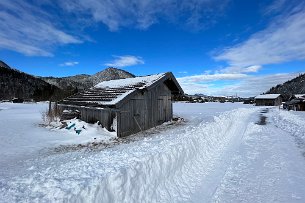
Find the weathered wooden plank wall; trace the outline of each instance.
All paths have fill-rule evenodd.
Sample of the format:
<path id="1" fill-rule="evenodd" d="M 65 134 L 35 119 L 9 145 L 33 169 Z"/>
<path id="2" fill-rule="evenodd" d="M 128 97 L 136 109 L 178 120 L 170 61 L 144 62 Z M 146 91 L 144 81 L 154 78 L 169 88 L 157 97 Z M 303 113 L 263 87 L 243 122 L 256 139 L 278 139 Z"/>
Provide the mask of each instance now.
<path id="1" fill-rule="evenodd" d="M 153 89 L 138 91 L 132 98 L 128 100 L 117 109 L 113 108 L 105 108 L 83 107 L 60 104 L 59 107 L 63 110 L 76 110 L 76 109 L 80 111 L 81 119 L 89 123 L 94 123 L 98 121 L 108 130 L 112 130 L 111 127 L 115 116 L 117 120 L 117 133 L 118 137 L 122 137 L 130 135 L 141 131 L 146 130 L 161 124 L 172 119 L 173 115 L 172 103 L 171 96 L 171 90 L 163 83 L 158 84 Z"/>
<path id="2" fill-rule="evenodd" d="M 96 123 L 98 120 L 102 126 L 111 131 L 112 130 L 111 127 L 113 120 L 116 114 L 115 113 L 115 109 L 106 108 L 100 109 L 102 108 L 84 107 L 72 106 L 66 105 L 62 105 L 62 104 L 58 107 L 62 110 L 60 111 L 67 110 L 79 110 L 80 112 L 81 117 L 80 119 L 86 122 L 91 123 Z"/>
<path id="3" fill-rule="evenodd" d="M 126 102 L 117 112 L 118 124 L 118 136 L 123 137 L 132 134 L 154 127 L 172 119 L 173 114 L 172 109 L 171 92 L 164 83 L 159 85 L 147 91 L 140 92 L 131 99 Z"/>
<path id="4" fill-rule="evenodd" d="M 278 106 L 282 104 L 282 99 L 283 98 L 279 97 L 275 99 L 256 99 L 255 102 L 256 106 Z"/>

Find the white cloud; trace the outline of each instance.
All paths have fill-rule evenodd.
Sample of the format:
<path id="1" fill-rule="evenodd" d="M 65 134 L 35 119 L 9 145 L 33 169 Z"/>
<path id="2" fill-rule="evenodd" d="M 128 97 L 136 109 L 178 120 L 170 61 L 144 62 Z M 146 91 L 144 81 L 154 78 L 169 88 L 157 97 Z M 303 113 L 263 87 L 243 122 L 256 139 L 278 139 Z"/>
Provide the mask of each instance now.
<path id="1" fill-rule="evenodd" d="M 305 59 L 305 7 L 303 3 L 296 9 L 292 11 L 287 15 L 283 15 L 277 18 L 266 29 L 252 35 L 248 40 L 233 47 L 228 48 L 224 50 L 214 58 L 217 60 L 223 60 L 228 62 L 232 66 L 236 66 L 240 67 L 251 66 L 257 64 L 261 65 L 268 64 L 273 64 L 295 60 L 301 60 Z"/>
<path id="2" fill-rule="evenodd" d="M 240 77 L 236 76 L 236 78 L 233 83 L 220 85 L 216 85 L 213 80 L 195 80 L 182 78 L 178 78 L 179 82 L 186 93 L 191 94 L 201 93 L 209 95 L 222 96 L 236 95 L 244 97 L 256 96 L 257 95 L 267 91 L 272 87 L 278 85 L 276 84 L 281 84 L 289 80 L 294 78 L 300 74 L 296 73 L 283 73 L 281 74 L 275 74 L 256 76 L 250 76 Z M 197 77 L 201 78 L 203 76 L 199 75 L 200 76 L 191 76 L 191 78 L 197 78 Z M 217 78 L 217 74 L 207 77 Z M 234 78 L 233 76 L 228 78 Z"/>
<path id="3" fill-rule="evenodd" d="M 187 29 L 201 29 L 215 23 L 215 18 L 221 15 L 229 0 L 192 0 L 188 1 L 170 0 L 162 0 L 158 1 L 152 0 L 131 0 L 127 1 L 117 0 L 77 0 L 63 1 L 57 0 L 29 1 L 17 0 L 13 1 L 9 0 L 0 0 L 0 49 L 12 50 L 30 56 L 52 56 L 55 48 L 62 45 L 80 43 L 84 40 L 91 40 L 89 36 L 84 36 L 83 30 L 87 27 L 95 26 L 97 22 L 106 25 L 112 32 L 124 27 L 140 29 L 146 29 L 162 20 L 171 23 L 178 24 Z"/>
<path id="4" fill-rule="evenodd" d="M 198 75 L 188 76 L 177 78 L 177 79 L 179 83 L 187 94 L 194 94 L 198 93 L 211 94 L 214 92 L 210 90 L 214 87 L 213 82 L 220 80 L 238 80 L 247 77 L 247 75 L 238 73 L 239 74 L 221 73 L 216 73 L 212 74 L 204 74 Z"/>
<path id="5" fill-rule="evenodd" d="M 76 37 L 66 33 L 60 29 L 55 24 L 56 20 L 52 19 L 52 16 L 41 10 L 39 6 L 35 6 L 22 0 L 11 1 L 9 0 L 0 0 L 0 48 L 11 50 L 30 56 L 52 56 L 52 52 L 50 50 L 55 46 L 74 43 L 81 43 L 81 41 Z"/>
<path id="6" fill-rule="evenodd" d="M 193 83 L 180 83 L 179 81 L 179 83 L 186 94 L 193 95 L 199 93 L 208 94 L 212 94 L 212 92 L 210 91 L 213 87 L 213 84 L 209 84 Z"/>
<path id="7" fill-rule="evenodd" d="M 228 73 L 216 73 L 214 74 L 206 74 L 189 76 L 177 78 L 178 81 L 182 83 L 190 83 L 207 82 L 221 80 L 232 80 L 241 79 L 247 77 L 247 75 L 245 74 L 238 73 L 234 74 Z"/>
<path id="8" fill-rule="evenodd" d="M 274 0 L 271 4 L 264 8 L 263 11 L 265 15 L 273 14 L 279 12 L 283 9 L 283 7 L 287 6 L 287 2 L 290 1 L 290 2 L 293 0 Z"/>
<path id="9" fill-rule="evenodd" d="M 59 65 L 62 66 L 74 66 L 79 64 L 79 62 L 73 61 L 68 61 L 70 62 L 65 62 Z"/>
<path id="10" fill-rule="evenodd" d="M 254 66 L 242 67 L 234 67 L 232 66 L 224 68 L 220 70 L 219 71 L 219 72 L 224 73 L 255 73 L 259 71 L 262 67 L 263 66 L 257 65 L 252 65 Z"/>
<path id="11" fill-rule="evenodd" d="M 104 65 L 112 67 L 121 67 L 132 66 L 142 64 L 144 64 L 144 60 L 141 57 L 137 56 L 126 55 L 124 56 L 114 56 L 115 58 L 112 62 L 104 64 Z"/>
<path id="12" fill-rule="evenodd" d="M 215 90 L 214 91 L 215 94 L 222 95 L 222 94 L 233 95 L 237 94 L 239 95 L 248 97 L 249 96 L 254 96 L 258 95 L 267 91 L 272 87 L 276 86 L 277 84 L 281 84 L 285 82 L 298 76 L 298 74 L 296 73 L 283 73 L 281 74 L 276 74 L 257 76 L 252 76 L 235 84 L 222 87 Z"/>
<path id="13" fill-rule="evenodd" d="M 77 12 L 79 16 L 89 16 L 96 22 L 100 22 L 106 25 L 111 31 L 115 31 L 123 27 L 130 27 L 142 29 L 146 29 L 157 22 L 161 19 L 170 22 L 175 23 L 176 21 L 183 22 L 184 27 L 191 27 L 197 29 L 199 29 L 207 25 L 215 22 L 214 17 L 221 15 L 229 0 L 190 0 L 186 1 L 172 0 L 161 0 L 157 1 L 153 0 L 131 0 L 127 1 L 117 0 L 108 1 L 96 0 L 72 0 L 70 1 L 58 1 L 62 8 L 69 12 Z"/>

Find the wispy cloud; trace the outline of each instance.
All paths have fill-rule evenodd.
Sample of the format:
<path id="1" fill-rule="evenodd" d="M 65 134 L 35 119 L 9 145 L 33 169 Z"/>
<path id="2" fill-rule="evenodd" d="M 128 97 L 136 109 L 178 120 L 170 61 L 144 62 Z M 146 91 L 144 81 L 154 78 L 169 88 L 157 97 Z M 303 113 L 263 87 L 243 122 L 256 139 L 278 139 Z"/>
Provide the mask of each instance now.
<path id="1" fill-rule="evenodd" d="M 279 12 L 286 6 L 287 6 L 286 3 L 290 1 L 290 2 L 293 0 L 274 0 L 274 1 L 263 9 L 263 13 L 266 15 L 273 14 Z"/>
<path id="2" fill-rule="evenodd" d="M 278 85 L 276 84 L 281 84 L 298 76 L 298 73 L 279 73 L 277 74 L 273 74 L 257 76 L 251 76 L 237 82 L 237 83 L 216 88 L 210 90 L 213 94 L 218 95 L 233 95 L 237 94 L 241 96 L 249 97 L 250 96 L 254 96 L 258 95 L 267 91 L 272 87 Z"/>
<path id="3" fill-rule="evenodd" d="M 255 96 L 262 93 L 267 91 L 272 87 L 278 84 L 281 84 L 299 75 L 296 73 L 282 73 L 280 74 L 275 74 L 255 76 L 247 75 L 238 75 L 230 74 L 230 76 L 226 77 L 220 75 L 216 74 L 209 76 L 202 77 L 202 75 L 188 77 L 178 78 L 178 80 L 186 93 L 190 94 L 203 93 L 209 95 L 216 95 L 221 96 L 225 95 L 227 96 L 236 94 L 244 97 Z M 220 85 L 215 85 L 214 80 L 204 79 L 211 77 L 215 79 L 217 78 L 221 79 L 226 78 L 226 80 L 234 80 L 233 83 L 222 84 Z M 204 78 L 200 80 L 195 80 L 192 78 Z"/>
<path id="4" fill-rule="evenodd" d="M 26 1 L 20 0 L 13 1 L 7 0 L 0 0 L 0 48 L 11 50 L 30 56 L 53 56 L 51 51 L 53 47 L 60 45 L 75 43 L 81 43 L 81 40 L 74 36 L 69 34 L 62 30 L 55 24 L 56 20 L 52 19 L 53 17 L 44 11 L 38 6 L 34 6 Z"/>
<path id="5" fill-rule="evenodd" d="M 52 56 L 55 48 L 62 45 L 80 43 L 84 40 L 92 40 L 83 32 L 84 28 L 93 26 L 97 23 L 101 23 L 107 26 L 110 31 L 116 31 L 122 28 L 146 29 L 162 20 L 171 23 L 179 25 L 184 28 L 191 29 L 203 29 L 218 21 L 214 20 L 223 13 L 229 0 L 192 0 L 188 1 L 170 0 L 162 0 L 158 1 L 152 0 L 132 0 L 128 1 L 116 0 L 111 1 L 93 0 L 79 0 L 63 1 L 57 0 L 29 1 L 17 0 L 13 1 L 9 0 L 0 0 L 0 49 L 12 50 L 30 56 Z"/>
<path id="6" fill-rule="evenodd" d="M 104 65 L 112 67 L 121 67 L 132 66 L 136 65 L 143 64 L 145 63 L 142 57 L 129 55 L 126 55 L 122 56 L 114 56 L 115 59 L 111 62 L 104 64 Z"/>
<path id="7" fill-rule="evenodd" d="M 62 8 L 69 12 L 76 12 L 80 15 L 90 16 L 96 22 L 100 22 L 108 26 L 109 30 L 115 31 L 123 27 L 129 27 L 142 29 L 146 29 L 157 22 L 161 19 L 173 23 L 179 22 L 179 23 L 183 22 L 183 26 L 196 29 L 200 29 L 211 23 L 215 23 L 215 17 L 219 16 L 226 7 L 228 0 L 191 0 L 187 1 L 171 0 L 161 0 L 157 1 L 153 0 L 132 0 L 128 1 L 114 0 L 110 1 L 90 0 L 74 0 L 70 1 L 59 1 Z"/>
<path id="8" fill-rule="evenodd" d="M 224 68 L 218 71 L 218 72 L 225 73 L 232 73 L 230 74 L 236 73 L 234 74 L 239 73 L 255 73 L 259 71 L 262 67 L 261 65 L 252 65 L 254 66 L 242 67 L 232 66 Z"/>
<path id="9" fill-rule="evenodd" d="M 228 62 L 232 66 L 245 67 L 255 65 L 273 64 L 295 60 L 301 60 L 305 59 L 305 9 L 304 2 L 287 14 L 277 17 L 266 29 L 254 34 L 247 40 L 235 46 L 224 49 L 221 53 L 214 57 L 217 60 L 223 60 Z"/>
<path id="10" fill-rule="evenodd" d="M 189 76 L 177 78 L 179 82 L 184 83 L 190 83 L 207 82 L 221 80 L 234 80 L 244 78 L 248 76 L 245 74 L 239 74 L 221 73 L 216 73 L 214 74 L 206 74 Z"/>
<path id="11" fill-rule="evenodd" d="M 58 65 L 62 66 L 74 66 L 79 64 L 79 62 L 73 61 L 68 61 L 70 62 L 65 62 L 61 64 Z"/>

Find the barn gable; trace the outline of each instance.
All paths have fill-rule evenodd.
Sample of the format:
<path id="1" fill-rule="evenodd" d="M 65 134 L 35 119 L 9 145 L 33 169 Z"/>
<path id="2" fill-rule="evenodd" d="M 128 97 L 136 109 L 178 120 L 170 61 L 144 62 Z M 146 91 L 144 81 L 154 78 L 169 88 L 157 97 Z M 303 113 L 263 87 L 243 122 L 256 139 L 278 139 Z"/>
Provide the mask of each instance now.
<path id="1" fill-rule="evenodd" d="M 169 73 L 164 73 L 153 75 L 148 76 L 131 78 L 114 80 L 106 81 L 100 83 L 86 91 L 76 94 L 65 99 L 60 104 L 74 105 L 78 106 L 99 107 L 107 107 L 118 106 L 138 91 L 142 91 L 151 89 L 158 84 L 163 83 L 171 90 L 172 94 L 183 94 L 183 91 L 179 84 L 175 78 L 172 73 L 168 72 Z"/>
<path id="2" fill-rule="evenodd" d="M 173 115 L 172 108 L 172 101 L 171 99 L 173 94 L 183 94 L 183 91 L 179 84 L 171 72 L 153 75 L 133 78 L 114 80 L 102 82 L 90 89 L 67 98 L 60 102 L 59 105 L 62 110 L 71 110 L 76 109 L 81 112 L 81 119 L 90 122 L 100 121 L 101 124 L 109 130 L 115 130 L 119 137 L 126 136 L 137 132 L 142 131 L 171 120 Z M 114 128 L 113 124 L 114 120 L 116 123 Z"/>

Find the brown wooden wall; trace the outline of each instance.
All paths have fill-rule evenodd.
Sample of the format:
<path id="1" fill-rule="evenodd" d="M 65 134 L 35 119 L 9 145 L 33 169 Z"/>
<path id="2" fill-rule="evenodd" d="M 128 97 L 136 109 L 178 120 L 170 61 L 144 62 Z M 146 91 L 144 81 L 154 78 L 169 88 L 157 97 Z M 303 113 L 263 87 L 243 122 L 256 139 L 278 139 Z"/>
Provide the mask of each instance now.
<path id="1" fill-rule="evenodd" d="M 173 113 L 171 97 L 171 92 L 165 84 L 161 84 L 148 91 L 146 89 L 142 92 L 137 94 L 118 109 L 117 116 L 118 121 L 118 125 L 117 132 L 119 137 L 123 137 L 154 127 L 172 119 Z"/>
<path id="2" fill-rule="evenodd" d="M 95 123 L 98 121 L 100 122 L 102 126 L 106 128 L 108 131 L 112 130 L 111 127 L 115 114 L 114 109 L 106 108 L 100 109 L 102 108 L 84 107 L 76 106 L 62 105 L 62 104 L 58 106 L 62 111 L 65 110 L 79 110 L 80 112 L 80 119 L 88 123 Z"/>
<path id="3" fill-rule="evenodd" d="M 76 109 L 80 111 L 81 117 L 80 119 L 86 121 L 84 122 L 93 123 L 98 121 L 109 130 L 113 130 L 111 128 L 114 118 L 118 119 L 117 120 L 117 136 L 122 137 L 126 136 L 154 127 L 172 119 L 173 115 L 173 112 L 171 96 L 171 92 L 165 84 L 162 83 L 149 90 L 140 91 L 131 98 L 126 100 L 118 109 L 112 108 L 105 108 L 101 109 L 92 107 L 84 107 L 72 106 L 61 104 L 60 105 L 61 110 L 74 110 Z"/>
<path id="4" fill-rule="evenodd" d="M 282 104 L 282 99 L 283 98 L 279 97 L 275 99 L 256 99 L 255 102 L 256 106 L 278 106 Z"/>

